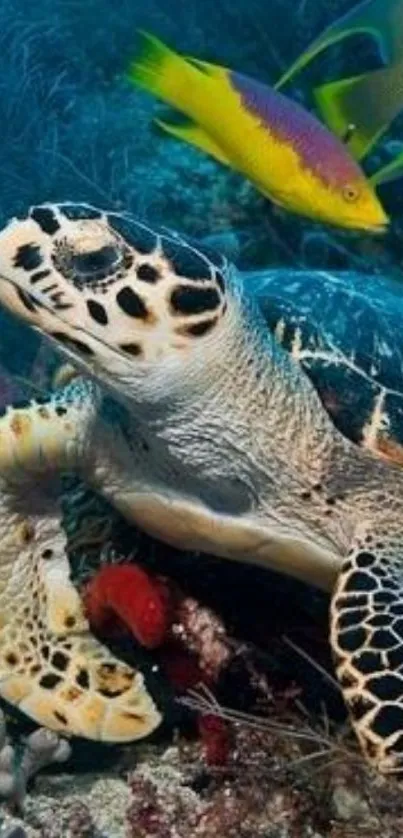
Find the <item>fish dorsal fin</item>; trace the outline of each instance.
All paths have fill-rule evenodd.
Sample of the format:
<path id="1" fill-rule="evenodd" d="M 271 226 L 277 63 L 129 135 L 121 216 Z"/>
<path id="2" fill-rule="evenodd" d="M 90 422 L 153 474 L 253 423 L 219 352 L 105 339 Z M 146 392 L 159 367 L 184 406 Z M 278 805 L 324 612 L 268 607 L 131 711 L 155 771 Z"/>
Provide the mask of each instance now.
<path id="1" fill-rule="evenodd" d="M 228 68 L 221 65 L 197 59 L 191 56 L 186 56 L 186 61 L 205 75 L 212 79 L 221 80 L 223 76 L 228 72 Z"/>
<path id="2" fill-rule="evenodd" d="M 398 64 L 365 74 L 325 84 L 314 91 L 314 96 L 320 115 L 329 128 L 343 140 L 349 132 L 348 148 L 357 159 L 363 159 L 403 109 L 403 61 Z"/>
<path id="3" fill-rule="evenodd" d="M 383 61 L 386 63 L 398 61 L 403 57 L 403 0 L 364 0 L 329 26 L 316 38 L 283 75 L 277 83 L 276 88 L 278 89 L 287 83 L 325 49 L 355 34 L 367 34 L 373 37 L 377 41 Z"/>
<path id="4" fill-rule="evenodd" d="M 215 141 L 205 132 L 205 130 L 193 122 L 189 121 L 184 123 L 174 124 L 161 119 L 157 119 L 153 122 L 169 134 L 177 138 L 185 141 L 197 147 L 212 156 L 220 162 L 231 167 L 231 162 Z"/>
<path id="5" fill-rule="evenodd" d="M 187 62 L 191 64 L 202 72 L 209 76 L 213 76 L 214 74 L 215 65 L 208 62 L 197 59 L 192 56 L 186 55 L 185 57 Z"/>

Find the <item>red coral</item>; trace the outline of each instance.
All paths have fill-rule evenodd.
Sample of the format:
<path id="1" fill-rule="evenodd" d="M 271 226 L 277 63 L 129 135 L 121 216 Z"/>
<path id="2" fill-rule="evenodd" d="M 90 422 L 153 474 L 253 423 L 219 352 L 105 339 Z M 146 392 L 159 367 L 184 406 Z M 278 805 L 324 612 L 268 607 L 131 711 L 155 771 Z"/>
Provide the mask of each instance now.
<path id="1" fill-rule="evenodd" d="M 195 654 L 179 647 L 177 643 L 171 643 L 163 647 L 160 657 L 160 661 L 165 674 L 175 690 L 179 694 L 184 693 L 191 688 L 193 688 L 202 683 L 207 684 L 209 679 L 201 668 L 198 660 Z"/>
<path id="2" fill-rule="evenodd" d="M 204 715 L 199 714 L 197 721 L 197 725 L 203 748 L 206 764 L 211 767 L 222 767 L 228 764 L 231 748 L 231 738 L 229 725 L 223 718 L 217 715 L 209 714 Z"/>
<path id="3" fill-rule="evenodd" d="M 173 585 L 158 577 L 153 577 L 137 565 L 124 563 L 102 567 L 85 588 L 84 601 L 89 621 L 95 628 L 111 635 L 124 628 L 128 629 L 142 645 L 150 649 L 161 646 L 160 662 L 174 689 L 180 693 L 201 684 L 209 686 L 216 682 L 222 669 L 229 661 L 231 653 L 224 626 L 218 617 L 210 610 L 184 594 Z M 210 766 L 221 766 L 227 764 L 230 748 L 229 728 L 224 720 L 209 713 L 205 716 L 198 716 L 197 722 L 206 762 Z M 153 818 L 153 812 L 147 812 L 151 822 Z"/>
<path id="4" fill-rule="evenodd" d="M 84 600 L 88 618 L 92 626 L 110 634 L 116 632 L 117 619 L 126 626 L 143 646 L 151 649 L 160 646 L 168 635 L 172 620 L 172 600 L 168 586 L 161 578 L 151 576 L 138 566 L 133 564 L 120 564 L 102 567 L 88 584 L 84 592 Z"/>

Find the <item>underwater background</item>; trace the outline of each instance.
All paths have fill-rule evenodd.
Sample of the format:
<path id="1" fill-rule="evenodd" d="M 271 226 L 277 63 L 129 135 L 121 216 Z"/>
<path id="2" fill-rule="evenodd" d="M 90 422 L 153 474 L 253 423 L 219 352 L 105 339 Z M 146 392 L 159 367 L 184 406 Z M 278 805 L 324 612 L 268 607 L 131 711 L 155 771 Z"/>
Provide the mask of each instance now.
<path id="1" fill-rule="evenodd" d="M 103 208 L 126 209 L 145 219 L 201 237 L 213 236 L 218 249 L 222 246 L 241 268 L 281 265 L 345 268 L 398 271 L 403 252 L 399 221 L 402 207 L 400 180 L 383 188 L 386 209 L 397 219 L 386 241 L 358 235 L 351 237 L 284 212 L 262 197 L 245 179 L 189 145 L 167 137 L 150 122 L 164 110 L 154 98 L 131 86 L 124 76 L 136 47 L 136 29 L 150 30 L 180 51 L 232 67 L 272 85 L 323 28 L 355 4 L 349 0 L 148 0 L 37 0 L 0 0 L 0 122 L 2 129 L 0 148 L 0 224 L 39 201 L 87 201 Z M 320 82 L 379 66 L 379 56 L 373 41 L 367 37 L 357 36 L 325 51 L 287 87 L 287 94 L 311 108 L 313 87 Z M 398 124 L 369 160 L 369 170 L 397 154 L 400 148 Z M 7 351 L 12 373 L 24 377 L 37 345 L 31 334 L 26 336 L 25 357 Z M 5 318 L 9 351 L 14 346 L 15 330 Z"/>
<path id="2" fill-rule="evenodd" d="M 393 228 L 383 240 L 328 229 L 274 207 L 243 178 L 192 147 L 163 135 L 150 121 L 164 109 L 153 97 L 131 87 L 124 75 L 135 49 L 137 28 L 149 30 L 180 51 L 231 67 L 272 84 L 323 28 L 354 5 L 352 0 L 35 0 L 0 0 L 0 225 L 33 204 L 48 201 L 84 201 L 106 209 L 127 210 L 144 219 L 203 238 L 208 237 L 230 254 L 239 267 L 247 269 L 284 265 L 330 268 L 355 268 L 369 273 L 386 271 L 400 283 L 403 201 L 399 182 L 384 188 L 385 206 L 394 218 Z M 164 758 L 158 794 L 152 786 L 151 773 L 160 769 L 160 755 L 145 753 L 145 768 L 123 794 L 122 785 L 134 761 L 125 757 L 108 786 L 112 758 L 102 756 L 103 777 L 93 786 L 89 779 L 73 789 L 82 803 L 58 822 L 52 805 L 63 810 L 63 800 L 70 799 L 67 785 L 39 786 L 39 797 L 29 800 L 27 832 L 7 833 L 7 838 L 70 838 L 177 838 L 199 836 L 226 838 L 369 838 L 378 834 L 384 811 L 396 807 L 403 835 L 401 802 L 390 793 L 375 803 L 384 810 L 373 814 L 365 783 L 348 796 L 347 790 L 359 774 L 354 758 L 348 758 L 336 772 L 333 786 L 317 784 L 317 775 L 298 773 L 289 787 L 272 770 L 269 805 L 256 825 L 246 826 L 251 809 L 262 807 L 270 792 L 252 775 L 250 798 L 238 778 L 229 778 L 237 793 L 231 800 L 226 785 L 210 778 L 187 745 Z M 0 312 L 0 403 L 47 390 L 59 360 L 33 333 Z M 264 615 L 270 585 L 257 570 L 223 567 L 212 561 L 199 589 L 213 608 L 219 604 L 225 617 L 237 622 L 240 636 L 251 615 Z M 294 80 L 287 93 L 310 107 L 314 84 L 379 65 L 376 49 L 364 36 L 330 48 Z M 290 581 L 285 595 L 281 582 L 272 616 L 283 617 L 276 629 L 279 636 L 291 610 L 297 623 L 311 616 L 312 648 L 320 647 L 319 657 L 328 660 L 325 634 L 326 603 L 309 593 Z M 333 689 L 316 695 L 318 685 L 294 651 L 273 646 L 279 689 L 285 685 L 283 671 L 292 660 L 293 677 L 300 678 L 309 704 L 320 713 L 323 700 L 338 722 L 343 712 Z M 241 731 L 237 747 L 249 749 L 256 763 L 276 753 L 277 739 Z M 94 808 L 118 808 L 125 818 L 104 831 L 94 826 L 84 808 L 87 795 Z M 197 808 L 196 798 L 214 793 L 214 812 L 204 832 L 193 831 L 190 811 Z M 399 122 L 369 161 L 369 172 L 401 150 Z M 102 759 L 83 749 L 70 770 L 77 772 Z M 307 754 L 286 743 L 286 759 L 302 763 Z M 150 567 L 160 569 L 166 547 L 151 556 Z M 182 576 L 181 562 L 172 556 L 173 575 Z M 247 639 L 259 642 L 259 619 Z M 176 763 L 191 765 L 184 780 Z M 163 820 L 160 810 L 172 806 L 171 819 Z M 129 544 L 132 535 L 123 528 L 121 543 Z M 215 594 L 227 584 L 227 602 Z M 140 536 L 134 552 L 140 555 L 144 545 Z M 239 616 L 248 594 L 250 610 Z M 238 673 L 231 674 L 237 692 Z"/>
<path id="3" fill-rule="evenodd" d="M 355 4 L 347 0 L 223 0 L 217 3 L 207 0 L 81 0 L 1 0 L 0 111 L 2 134 L 0 165 L 1 187 L 0 222 L 42 200 L 81 200 L 118 209 L 125 208 L 139 215 L 201 236 L 234 229 L 239 239 L 238 263 L 243 267 L 294 260 L 323 263 L 325 247 L 322 229 L 281 213 L 264 200 L 241 178 L 194 149 L 168 138 L 149 124 L 162 107 L 155 99 L 133 88 L 124 77 L 136 47 L 136 29 L 148 29 L 180 51 L 237 69 L 272 85 L 322 28 Z M 376 49 L 367 38 L 358 36 L 324 52 L 287 89 L 287 93 L 311 106 L 310 90 L 318 83 L 376 66 Z M 339 264 L 349 239 L 336 238 L 332 262 Z"/>

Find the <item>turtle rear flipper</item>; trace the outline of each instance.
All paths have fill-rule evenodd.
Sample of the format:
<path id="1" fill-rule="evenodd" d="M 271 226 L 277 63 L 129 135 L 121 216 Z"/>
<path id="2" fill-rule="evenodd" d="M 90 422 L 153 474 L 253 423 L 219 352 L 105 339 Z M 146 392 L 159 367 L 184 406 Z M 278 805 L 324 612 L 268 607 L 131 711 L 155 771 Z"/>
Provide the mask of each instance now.
<path id="1" fill-rule="evenodd" d="M 161 715 L 149 692 L 142 674 L 119 661 L 91 635 L 79 596 L 70 579 L 70 570 L 65 550 L 66 540 L 61 524 L 61 514 L 54 501 L 36 491 L 34 498 L 25 497 L 26 484 L 10 485 L 0 476 L 0 695 L 40 724 L 68 735 L 77 735 L 96 740 L 119 742 L 135 740 L 152 732 L 161 721 Z"/>
<path id="2" fill-rule="evenodd" d="M 381 773 L 403 775 L 403 569 L 397 552 L 399 547 L 398 536 L 393 542 L 385 527 L 381 532 L 371 532 L 358 540 L 341 569 L 331 603 L 331 641 L 339 680 L 354 728 L 367 759 Z"/>

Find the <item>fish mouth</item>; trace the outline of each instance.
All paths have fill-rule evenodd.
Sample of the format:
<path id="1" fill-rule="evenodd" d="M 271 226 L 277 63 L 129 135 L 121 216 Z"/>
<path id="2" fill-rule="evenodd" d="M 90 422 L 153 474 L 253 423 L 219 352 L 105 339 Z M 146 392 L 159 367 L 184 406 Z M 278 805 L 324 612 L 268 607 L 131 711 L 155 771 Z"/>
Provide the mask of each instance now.
<path id="1" fill-rule="evenodd" d="M 382 235 L 386 233 L 390 228 L 391 223 L 391 219 L 389 215 L 385 212 L 384 208 L 380 206 L 378 211 L 373 214 L 372 218 L 372 222 L 368 223 L 368 231 L 373 233 L 376 235 Z M 367 220 L 370 221 L 370 218 Z"/>
<path id="2" fill-rule="evenodd" d="M 362 234 L 363 233 L 373 234 L 380 237 L 389 231 L 391 222 L 387 217 L 381 221 L 371 223 L 364 221 L 361 223 L 357 223 L 357 219 L 345 219 L 344 228 L 346 232 Z"/>
<path id="3" fill-rule="evenodd" d="M 383 235 L 389 230 L 390 226 L 390 222 L 388 219 L 387 221 L 369 226 L 365 228 L 368 232 L 370 232 L 376 235 Z"/>
<path id="4" fill-rule="evenodd" d="M 334 224 L 330 224 L 330 229 L 335 230 L 335 229 L 344 234 L 344 236 L 355 238 L 360 237 L 364 234 L 375 237 L 377 239 L 381 239 L 388 232 L 390 228 L 388 224 L 370 225 L 363 225 L 360 227 L 356 224 L 346 225 L 343 227 L 336 228 Z"/>

